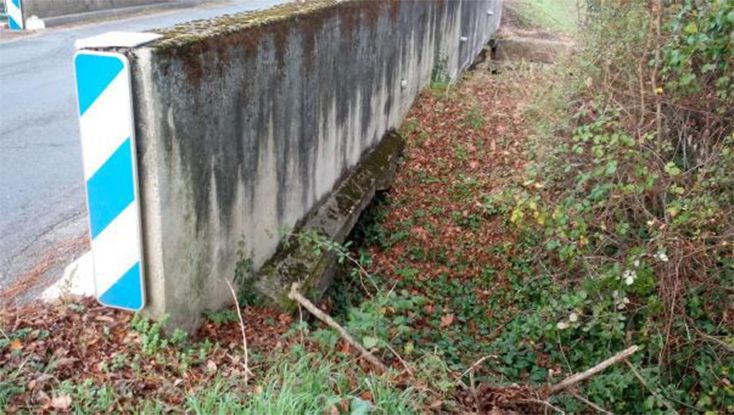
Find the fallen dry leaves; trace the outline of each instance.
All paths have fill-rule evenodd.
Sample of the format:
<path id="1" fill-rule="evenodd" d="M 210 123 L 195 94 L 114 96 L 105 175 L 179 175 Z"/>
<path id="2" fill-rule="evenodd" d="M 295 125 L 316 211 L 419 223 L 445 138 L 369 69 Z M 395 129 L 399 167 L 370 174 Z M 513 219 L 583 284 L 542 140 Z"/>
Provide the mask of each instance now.
<path id="1" fill-rule="evenodd" d="M 404 124 L 403 133 L 406 139 L 405 157 L 398 169 L 393 186 L 387 196 L 388 208 L 380 222 L 388 236 L 407 231 L 407 235 L 389 246 L 371 245 L 366 247 L 372 256 L 371 272 L 396 280 L 411 278 L 422 281 L 442 278 L 463 281 L 480 278 L 483 270 L 489 267 L 497 271 L 493 278 L 496 289 L 507 282 L 503 270 L 507 268 L 506 256 L 492 251 L 497 245 L 512 244 L 515 236 L 504 226 L 501 215 L 487 214 L 484 197 L 501 191 L 509 184 L 515 182 L 528 162 L 526 140 L 530 133 L 525 112 L 533 92 L 527 83 L 532 83 L 536 72 L 530 71 L 522 76 L 495 76 L 486 65 L 481 65 L 461 82 L 447 92 L 427 91 L 417 99 Z M 541 413 L 545 408 L 528 387 L 495 388 L 484 384 L 478 386 L 474 394 L 458 394 L 457 399 L 465 412 L 490 414 Z M 471 320 L 458 322 L 455 314 L 442 305 L 447 303 L 438 292 L 428 293 L 417 285 L 407 290 L 425 295 L 432 301 L 422 309 L 426 315 L 438 315 L 440 329 L 448 329 L 458 324 L 466 324 L 469 333 L 474 333 L 475 322 Z M 505 322 L 500 322 L 496 331 L 478 340 L 487 342 L 497 336 Z M 492 294 L 489 290 L 480 290 L 475 297 L 487 301 Z M 406 277 L 404 271 L 407 267 L 416 270 L 414 277 Z M 438 400 L 427 409 L 440 410 L 442 402 Z M 487 306 L 487 318 L 491 319 L 492 308 Z"/>
<path id="2" fill-rule="evenodd" d="M 529 133 L 523 115 L 527 99 L 526 86 L 509 81 L 509 77 L 494 77 L 485 67 L 481 67 L 448 93 L 426 92 L 419 97 L 404 124 L 418 127 L 404 130 L 406 141 L 405 159 L 399 168 L 393 185 L 388 195 L 389 208 L 381 224 L 391 235 L 407 228 L 410 235 L 384 250 L 377 246 L 367 247 L 374 259 L 370 271 L 396 279 L 402 278 L 396 271 L 407 266 L 418 269 L 418 279 L 427 280 L 446 275 L 453 279 L 474 279 L 488 266 L 502 269 L 501 259 L 492 253 L 492 247 L 512 240 L 499 217 L 487 215 L 482 197 L 498 191 L 515 175 L 522 170 L 527 162 L 524 143 Z M 417 249 L 425 254 L 423 258 L 410 254 Z M 471 113 L 481 114 L 481 120 L 471 120 Z M 462 264 L 461 268 L 442 264 Z M 445 257 L 444 261 L 435 261 L 438 256 Z M 423 212 L 421 217 L 415 216 L 418 211 Z M 504 276 L 498 275 L 496 280 L 501 281 Z"/>
<path id="3" fill-rule="evenodd" d="M 132 401 L 142 396 L 155 399 L 173 406 L 181 405 L 187 391 L 195 390 L 217 376 L 238 376 L 244 373 L 239 322 L 216 325 L 207 321 L 192 337 L 192 343 L 200 344 L 208 339 L 213 345 L 205 360 L 191 364 L 183 370 L 175 364 L 180 361 L 176 347 L 161 348 L 155 355 L 144 355 L 141 350 L 141 334 L 131 329 L 132 314 L 99 306 L 94 299 L 84 298 L 73 304 L 52 304 L 36 303 L 26 306 L 0 309 L 0 326 L 4 333 L 24 333 L 21 338 L 13 340 L 7 348 L 0 350 L 0 364 L 4 373 L 13 374 L 15 380 L 26 390 L 13 398 L 4 409 L 7 413 L 24 412 L 66 411 L 73 403 L 68 395 L 54 395 L 54 391 L 64 380 L 71 380 L 77 385 L 88 379 L 97 385 L 105 385 L 127 390 Z M 271 310 L 248 306 L 243 312 L 250 350 L 266 354 L 282 349 L 281 335 L 290 327 L 291 317 Z M 132 370 L 130 363 L 138 355 L 139 371 Z M 114 369 L 110 366 L 120 360 L 126 364 Z M 123 399 L 119 408 L 109 410 L 123 410 L 126 403 Z"/>

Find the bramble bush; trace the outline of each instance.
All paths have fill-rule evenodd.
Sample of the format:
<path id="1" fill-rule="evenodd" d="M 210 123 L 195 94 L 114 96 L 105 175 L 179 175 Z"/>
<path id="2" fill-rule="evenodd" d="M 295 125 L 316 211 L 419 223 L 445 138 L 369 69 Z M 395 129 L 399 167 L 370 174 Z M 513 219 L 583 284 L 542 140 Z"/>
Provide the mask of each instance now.
<path id="1" fill-rule="evenodd" d="M 629 365 L 618 365 L 583 385 L 583 393 L 592 401 L 612 411 L 625 413 L 687 411 L 734 412 L 734 208 L 734 84 L 731 78 L 733 62 L 734 4 L 731 0 L 701 1 L 685 0 L 663 7 L 662 2 L 629 1 L 602 5 L 584 27 L 577 62 L 563 73 L 566 90 L 541 96 L 555 101 L 554 111 L 549 111 L 547 100 L 531 114 L 539 119 L 539 132 L 533 144 L 535 158 L 522 182 L 505 194 L 508 223 L 522 235 L 514 252 L 527 259 L 530 268 L 552 281 L 548 296 L 525 322 L 536 322 L 537 330 L 529 329 L 531 341 L 545 342 L 544 352 L 571 371 L 582 370 L 634 343 L 642 346 Z M 571 411 L 581 410 L 574 401 L 558 398 Z M 508 336 L 516 332 L 511 323 Z"/>

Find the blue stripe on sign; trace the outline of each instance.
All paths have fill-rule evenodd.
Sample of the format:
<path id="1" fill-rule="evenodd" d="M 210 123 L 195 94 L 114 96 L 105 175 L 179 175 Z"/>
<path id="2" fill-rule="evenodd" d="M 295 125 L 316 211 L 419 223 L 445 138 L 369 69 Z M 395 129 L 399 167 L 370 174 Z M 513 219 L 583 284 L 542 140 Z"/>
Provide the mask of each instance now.
<path id="1" fill-rule="evenodd" d="M 20 1 L 22 0 L 12 0 L 13 4 L 19 9 L 20 9 L 21 5 Z"/>
<path id="2" fill-rule="evenodd" d="M 79 105 L 80 115 L 83 115 L 122 70 L 124 66 L 123 62 L 117 57 L 109 56 L 78 54 L 75 59 L 76 74 L 77 82 L 77 94 L 79 98 Z"/>
<path id="3" fill-rule="evenodd" d="M 22 28 L 20 26 L 12 17 L 8 16 L 8 21 L 9 29 L 12 30 L 21 30 Z"/>
<path id="4" fill-rule="evenodd" d="M 137 262 L 118 280 L 103 294 L 99 297 L 99 301 L 104 304 L 112 305 L 116 307 L 127 308 L 136 310 L 142 308 L 142 292 L 140 272 L 140 263 Z"/>
<path id="5" fill-rule="evenodd" d="M 106 228 L 134 199 L 134 191 L 131 141 L 128 137 L 123 143 L 113 154 L 94 174 L 87 182 L 87 188 L 89 207 L 90 225 L 92 238 L 94 238 Z"/>

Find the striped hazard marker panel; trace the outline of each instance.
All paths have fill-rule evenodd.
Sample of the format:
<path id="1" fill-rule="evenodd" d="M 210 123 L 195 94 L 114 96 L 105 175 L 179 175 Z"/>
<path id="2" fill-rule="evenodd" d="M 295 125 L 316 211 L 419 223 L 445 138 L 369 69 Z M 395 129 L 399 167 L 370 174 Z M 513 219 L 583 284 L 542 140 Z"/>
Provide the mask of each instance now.
<path id="1" fill-rule="evenodd" d="M 74 56 L 74 62 L 79 109 L 82 148 L 94 271 L 95 290 L 98 301 L 106 306 L 131 310 L 141 310 L 145 303 L 142 256 L 141 228 L 136 163 L 129 60 L 123 54 L 81 50 Z"/>
<path id="2" fill-rule="evenodd" d="M 10 30 L 24 30 L 24 23 L 22 9 L 22 5 L 21 0 L 5 0 L 7 17 L 8 17 L 8 25 Z"/>

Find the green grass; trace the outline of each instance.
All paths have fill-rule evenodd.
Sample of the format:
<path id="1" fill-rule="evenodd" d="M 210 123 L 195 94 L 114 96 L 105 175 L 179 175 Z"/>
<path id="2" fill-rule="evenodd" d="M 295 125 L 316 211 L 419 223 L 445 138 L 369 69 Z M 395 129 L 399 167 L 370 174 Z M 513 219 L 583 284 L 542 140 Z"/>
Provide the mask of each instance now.
<path id="1" fill-rule="evenodd" d="M 403 414 L 416 413 L 411 404 L 417 400 L 413 389 L 400 390 L 390 385 L 384 377 L 368 376 L 353 369 L 355 365 L 345 358 L 341 363 L 336 363 L 319 355 L 305 353 L 296 358 L 296 353 L 283 357 L 275 366 L 271 367 L 265 376 L 257 381 L 256 391 L 249 396 L 243 395 L 235 383 L 223 379 L 201 389 L 187 398 L 186 411 L 190 413 L 203 414 L 227 414 L 232 413 L 265 415 L 270 414 L 314 414 L 333 413 L 334 409 L 341 410 L 348 408 L 350 414 Z M 361 399 L 362 394 L 370 394 L 374 403 Z"/>
<path id="2" fill-rule="evenodd" d="M 576 31 L 578 23 L 578 13 L 577 0 L 515 0 L 507 4 L 513 15 L 519 20 L 518 24 L 523 25 L 538 26 L 551 31 L 558 31 L 568 33 L 572 33 Z"/>
<path id="3" fill-rule="evenodd" d="M 291 352 L 274 357 L 268 370 L 245 386 L 242 376 L 217 377 L 193 387 L 185 396 L 180 409 L 190 414 L 250 414 L 257 415 L 306 414 L 342 413 L 359 414 L 412 414 L 417 412 L 415 404 L 422 401 L 421 393 L 412 388 L 397 388 L 389 381 L 389 375 L 378 376 L 365 374 L 348 356 L 340 355 L 341 359 L 318 353 L 307 353 L 303 347 L 295 347 Z M 69 398 L 68 412 L 77 414 L 94 413 L 115 410 L 155 414 L 167 413 L 168 408 L 166 404 L 154 398 L 148 398 L 129 404 L 130 393 L 111 385 L 98 385 L 89 379 L 81 382 L 63 381 L 53 392 L 53 397 L 64 396 Z M 122 404 L 122 398 L 128 398 L 128 404 Z M 0 399 L 1 414 L 4 400 Z M 367 395 L 371 401 L 363 400 Z"/>

